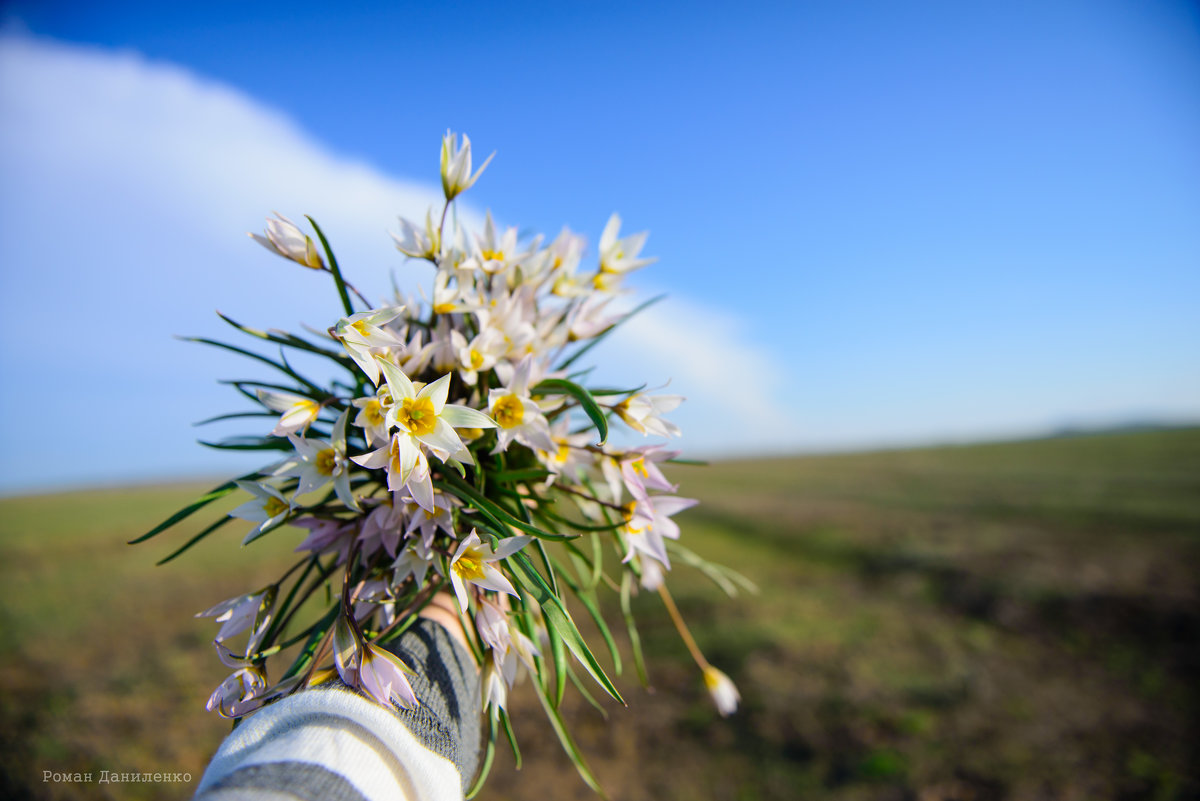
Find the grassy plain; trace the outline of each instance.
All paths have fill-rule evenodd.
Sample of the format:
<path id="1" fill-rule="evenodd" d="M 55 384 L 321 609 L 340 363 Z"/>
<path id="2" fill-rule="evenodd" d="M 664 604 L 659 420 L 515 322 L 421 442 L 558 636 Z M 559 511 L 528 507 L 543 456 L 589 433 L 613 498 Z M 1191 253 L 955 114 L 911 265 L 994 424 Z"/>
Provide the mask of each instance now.
<path id="1" fill-rule="evenodd" d="M 673 470 L 681 492 L 704 502 L 681 517 L 686 545 L 753 578 L 762 594 L 729 600 L 701 575 L 681 564 L 671 574 L 673 591 L 701 646 L 740 685 L 744 708 L 728 721 L 717 717 L 656 596 L 635 599 L 653 691 L 641 690 L 628 665 L 618 682 L 632 709 L 609 707 L 607 721 L 569 690 L 565 713 L 602 784 L 618 799 L 975 799 L 1179 799 L 1200 797 L 1197 676 L 1200 671 L 1200 429 L 1102 435 L 976 446 L 735 462 Z M 282 530 L 240 552 L 236 525 L 219 532 L 177 562 L 154 568 L 197 524 L 133 548 L 124 543 L 207 488 L 199 485 L 78 492 L 0 500 L 0 798 L 180 798 L 195 785 L 42 784 L 42 772 L 200 772 L 229 725 L 203 711 L 204 698 L 225 674 L 208 643 L 214 627 L 190 614 L 275 577 L 298 538 Z M 518 773 L 501 747 L 484 799 L 591 799 L 548 730 L 533 694 L 517 692 L 512 713 L 525 764 Z"/>

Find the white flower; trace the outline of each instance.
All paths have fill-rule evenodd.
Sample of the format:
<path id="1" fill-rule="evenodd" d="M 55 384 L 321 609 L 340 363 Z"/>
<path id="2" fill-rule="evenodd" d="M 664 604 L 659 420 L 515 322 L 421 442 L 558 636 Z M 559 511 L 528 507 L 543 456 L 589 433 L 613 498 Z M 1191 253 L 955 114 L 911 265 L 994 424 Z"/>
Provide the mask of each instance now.
<path id="1" fill-rule="evenodd" d="M 450 577 L 461 609 L 465 612 L 468 608 L 467 584 L 473 584 L 484 589 L 517 596 L 517 592 L 508 579 L 493 564 L 517 552 L 531 541 L 532 537 L 523 535 L 504 539 L 494 552 L 490 546 L 483 544 L 474 528 L 470 535 L 461 542 L 450 563 Z"/>
<path id="2" fill-rule="evenodd" d="M 248 534 L 242 544 L 245 544 L 256 538 L 263 530 L 271 528 L 286 518 L 295 508 L 293 502 L 282 495 L 279 490 L 269 484 L 239 480 L 235 482 L 240 489 L 253 495 L 253 499 L 246 502 L 229 512 L 230 516 L 258 523 Z"/>
<path id="3" fill-rule="evenodd" d="M 552 438 L 556 447 L 551 451 L 538 450 L 535 454 L 550 473 L 543 486 L 547 488 L 552 485 L 559 476 L 565 476 L 569 479 L 573 479 L 580 468 L 584 467 L 591 462 L 591 455 L 585 449 L 592 439 L 592 433 L 585 431 L 575 434 L 570 434 L 570 417 L 563 414 L 551 428 Z"/>
<path id="4" fill-rule="evenodd" d="M 528 259 L 532 252 L 517 253 L 518 233 L 517 227 L 508 227 L 503 234 L 497 234 L 495 225 L 489 211 L 486 215 L 484 233 L 476 238 L 471 258 L 459 266 L 460 271 L 478 269 L 489 275 L 498 274 L 521 264 Z"/>
<path id="5" fill-rule="evenodd" d="M 457 135 L 448 130 L 443 139 L 441 153 L 441 177 L 445 197 L 448 202 L 473 185 L 495 154 L 490 155 L 472 176 L 471 144 L 469 138 L 464 133 L 462 148 L 458 148 Z"/>
<path id="6" fill-rule="evenodd" d="M 397 586 L 411 575 L 416 586 L 423 586 L 429 570 L 433 564 L 432 553 L 422 548 L 420 542 L 415 542 L 411 545 L 403 549 L 392 565 L 393 573 L 393 586 Z"/>
<path id="7" fill-rule="evenodd" d="M 432 486 L 427 458 L 410 436 L 406 432 L 398 431 L 393 433 L 387 445 L 369 453 L 351 457 L 352 461 L 369 469 L 386 468 L 388 480 L 387 485 L 392 492 L 406 490 L 422 505 L 432 509 L 434 503 Z"/>
<path id="8" fill-rule="evenodd" d="M 424 445 L 444 461 L 473 461 L 454 427 L 479 428 L 495 427 L 495 423 L 485 414 L 465 406 L 446 403 L 450 375 L 446 375 L 418 391 L 401 369 L 386 361 L 381 361 L 380 366 L 384 374 L 393 402 L 386 415 L 387 426 L 397 428 L 388 445 L 366 454 L 353 457 L 354 462 L 370 469 L 388 468 L 388 488 L 394 491 L 406 488 L 415 500 L 430 512 L 434 512 L 433 491 L 428 462 L 420 447 Z"/>
<path id="9" fill-rule="evenodd" d="M 601 273 L 623 274 L 655 262 L 654 258 L 646 259 L 638 257 L 648 235 L 646 231 L 618 240 L 617 235 L 621 222 L 619 215 L 613 213 L 603 230 L 599 243 Z"/>
<path id="10" fill-rule="evenodd" d="M 650 396 L 639 394 L 635 394 L 618 403 L 613 409 L 629 427 L 645 435 L 652 434 L 665 437 L 677 436 L 681 433 L 679 427 L 664 419 L 663 415 L 675 409 L 684 400 L 683 396 L 673 395 Z"/>
<path id="11" fill-rule="evenodd" d="M 415 675 L 415 671 L 408 667 L 399 657 L 384 649 L 372 644 L 367 644 L 363 652 L 358 674 L 359 686 L 373 697 L 379 703 L 388 707 L 392 700 L 403 709 L 412 709 L 420 704 L 405 674 Z"/>
<path id="12" fill-rule="evenodd" d="M 253 234 L 249 234 L 254 240 L 277 254 L 313 269 L 324 269 L 324 263 L 315 246 L 313 240 L 301 231 L 296 225 L 286 218 L 276 213 L 277 220 L 267 219 L 266 237 Z"/>
<path id="13" fill-rule="evenodd" d="M 515 368 L 505 387 L 490 390 L 488 399 L 489 411 L 499 429 L 498 441 L 494 452 L 505 451 L 513 439 L 537 451 L 557 451 L 557 446 L 551 434 L 549 424 L 537 403 L 531 399 L 529 391 L 530 373 L 533 367 L 533 358 L 527 355 Z"/>
<path id="14" fill-rule="evenodd" d="M 629 549 L 623 561 L 629 561 L 637 551 L 656 560 L 669 569 L 669 563 L 663 538 L 679 539 L 680 531 L 678 524 L 671 520 L 671 516 L 697 504 L 698 500 L 669 496 L 651 496 L 643 495 L 627 506 L 625 532 Z"/>
<path id="15" fill-rule="evenodd" d="M 394 334 L 380 327 L 393 320 L 403 312 L 404 306 L 392 306 L 354 314 L 340 320 L 336 325 L 335 334 L 342 343 L 351 358 L 371 380 L 373 384 L 378 384 L 380 375 L 377 361 L 373 354 L 373 349 L 392 348 L 404 348 L 406 344 Z"/>
<path id="16" fill-rule="evenodd" d="M 261 592 L 244 594 L 222 602 L 202 612 L 196 614 L 195 617 L 214 617 L 216 622 L 223 625 L 214 639 L 219 643 L 236 636 L 249 628 L 254 622 L 266 596 L 266 590 Z"/>
<path id="17" fill-rule="evenodd" d="M 395 492 L 391 497 L 381 500 L 376 507 L 369 512 L 364 521 L 358 538 L 362 545 L 363 556 L 370 556 L 382 546 L 387 552 L 389 556 L 395 558 L 403 531 L 404 505 L 395 502 Z"/>
<path id="18" fill-rule="evenodd" d="M 387 362 L 380 362 L 394 403 L 387 413 L 387 425 L 397 427 L 415 442 L 427 445 L 436 455 L 454 458 L 461 454 L 469 455 L 454 428 L 493 428 L 497 424 L 484 413 L 466 406 L 446 403 L 451 375 L 447 374 L 418 391 L 403 371 Z"/>
<path id="19" fill-rule="evenodd" d="M 398 218 L 403 236 L 392 235 L 398 250 L 411 258 L 417 258 L 435 260 L 440 249 L 440 237 L 439 232 L 432 222 L 432 210 L 427 210 L 424 231 L 403 217 Z"/>
<path id="20" fill-rule="evenodd" d="M 388 386 L 379 386 L 374 396 L 354 399 L 351 404 L 360 410 L 353 421 L 354 425 L 363 429 L 368 445 L 373 448 L 377 448 L 387 443 L 389 438 L 387 431 L 386 418 L 387 411 L 393 403 Z"/>
<path id="21" fill-rule="evenodd" d="M 218 710 L 221 715 L 228 718 L 239 717 L 258 705 L 255 702 L 260 694 L 266 689 L 267 684 L 261 669 L 253 666 L 247 666 L 240 668 L 221 682 L 211 695 L 206 703 L 206 710 L 211 711 Z"/>
<path id="22" fill-rule="evenodd" d="M 470 342 L 456 329 L 450 333 L 458 355 L 460 375 L 468 386 L 473 386 L 477 383 L 479 372 L 485 372 L 493 368 L 497 362 L 508 351 L 508 346 L 500 332 L 493 328 L 486 328 Z"/>
<path id="23" fill-rule="evenodd" d="M 332 481 L 338 498 L 350 509 L 358 512 L 360 508 L 352 493 L 349 482 L 349 466 L 346 451 L 346 438 L 345 431 L 350 410 L 345 410 L 335 424 L 330 442 L 288 435 L 301 460 L 288 470 L 288 475 L 300 476 L 296 495 L 304 495 Z"/>
<path id="24" fill-rule="evenodd" d="M 620 463 L 621 476 L 631 495 L 635 497 L 646 495 L 650 489 L 665 492 L 674 492 L 678 486 L 669 483 L 657 465 L 658 462 L 669 460 L 679 455 L 679 451 L 665 451 L 661 445 L 649 445 L 627 451 Z"/>
<path id="25" fill-rule="evenodd" d="M 318 416 L 320 409 L 320 404 L 310 398 L 281 392 L 272 391 L 259 388 L 256 393 L 260 402 L 269 409 L 284 413 L 271 433 L 275 436 L 284 436 L 305 430 Z"/>
<path id="26" fill-rule="evenodd" d="M 703 676 L 705 684 L 721 716 L 727 717 L 735 712 L 740 700 L 740 695 L 734 683 L 725 673 L 707 664 L 703 669 Z"/>

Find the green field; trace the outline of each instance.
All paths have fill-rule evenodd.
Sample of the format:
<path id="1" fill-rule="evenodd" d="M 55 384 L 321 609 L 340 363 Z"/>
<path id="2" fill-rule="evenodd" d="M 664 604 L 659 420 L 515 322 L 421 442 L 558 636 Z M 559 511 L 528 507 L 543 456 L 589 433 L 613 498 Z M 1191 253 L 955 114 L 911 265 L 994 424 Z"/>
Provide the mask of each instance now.
<path id="1" fill-rule="evenodd" d="M 704 502 L 681 517 L 685 544 L 752 577 L 762 594 L 729 600 L 702 576 L 678 564 L 670 581 L 703 649 L 742 689 L 744 709 L 728 721 L 718 718 L 655 595 L 636 599 L 654 691 L 641 690 L 628 668 L 618 682 L 632 708 L 610 708 L 607 721 L 581 700 L 567 700 L 567 717 L 602 783 L 615 799 L 1117 799 L 1200 798 L 1197 678 L 1200 673 L 1200 429 L 1102 435 L 964 447 L 737 462 L 674 469 L 681 493 Z M 42 771 L 201 771 L 229 725 L 202 710 L 205 697 L 226 674 L 209 645 L 215 626 L 190 614 L 276 577 L 300 534 L 285 529 L 241 551 L 238 531 L 222 530 L 179 561 L 156 568 L 153 563 L 186 539 L 193 525 L 134 548 L 124 544 L 207 487 L 199 485 L 80 492 L 0 500 L 0 798 L 179 798 L 193 789 L 180 785 L 43 784 Z M 532 694 L 518 693 L 511 706 L 525 764 L 518 773 L 504 747 L 482 799 L 591 799 L 553 737 Z"/>

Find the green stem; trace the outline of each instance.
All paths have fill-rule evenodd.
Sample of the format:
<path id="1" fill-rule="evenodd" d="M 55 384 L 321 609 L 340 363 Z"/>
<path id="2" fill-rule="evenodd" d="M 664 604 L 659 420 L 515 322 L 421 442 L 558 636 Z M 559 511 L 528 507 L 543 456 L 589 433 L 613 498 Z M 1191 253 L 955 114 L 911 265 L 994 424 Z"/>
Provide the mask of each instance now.
<path id="1" fill-rule="evenodd" d="M 305 215 L 312 226 L 320 241 L 328 259 L 330 271 L 334 278 L 346 315 L 349 316 L 355 313 L 348 293 L 346 284 L 343 278 L 337 261 L 327 240 L 320 227 L 312 217 Z"/>

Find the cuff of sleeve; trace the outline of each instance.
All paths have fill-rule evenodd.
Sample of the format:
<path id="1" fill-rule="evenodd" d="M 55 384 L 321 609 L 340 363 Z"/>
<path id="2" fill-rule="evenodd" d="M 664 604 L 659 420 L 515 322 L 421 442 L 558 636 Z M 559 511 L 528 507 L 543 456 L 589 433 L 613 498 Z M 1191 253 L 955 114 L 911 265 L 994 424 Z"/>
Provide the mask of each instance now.
<path id="1" fill-rule="evenodd" d="M 284 766 L 286 762 L 318 767 L 321 774 L 333 774 L 319 792 L 313 779 L 300 783 L 300 790 L 310 786 L 323 799 L 343 780 L 347 789 L 336 793 L 340 801 L 407 799 L 414 801 L 462 801 L 462 780 L 454 762 L 429 750 L 391 711 L 345 689 L 301 692 L 270 705 L 244 720 L 221 745 L 197 787 L 197 800 L 209 792 L 248 789 L 270 792 L 288 792 L 301 798 L 310 797 L 290 785 L 288 776 L 312 771 L 306 766 L 298 771 Z"/>

